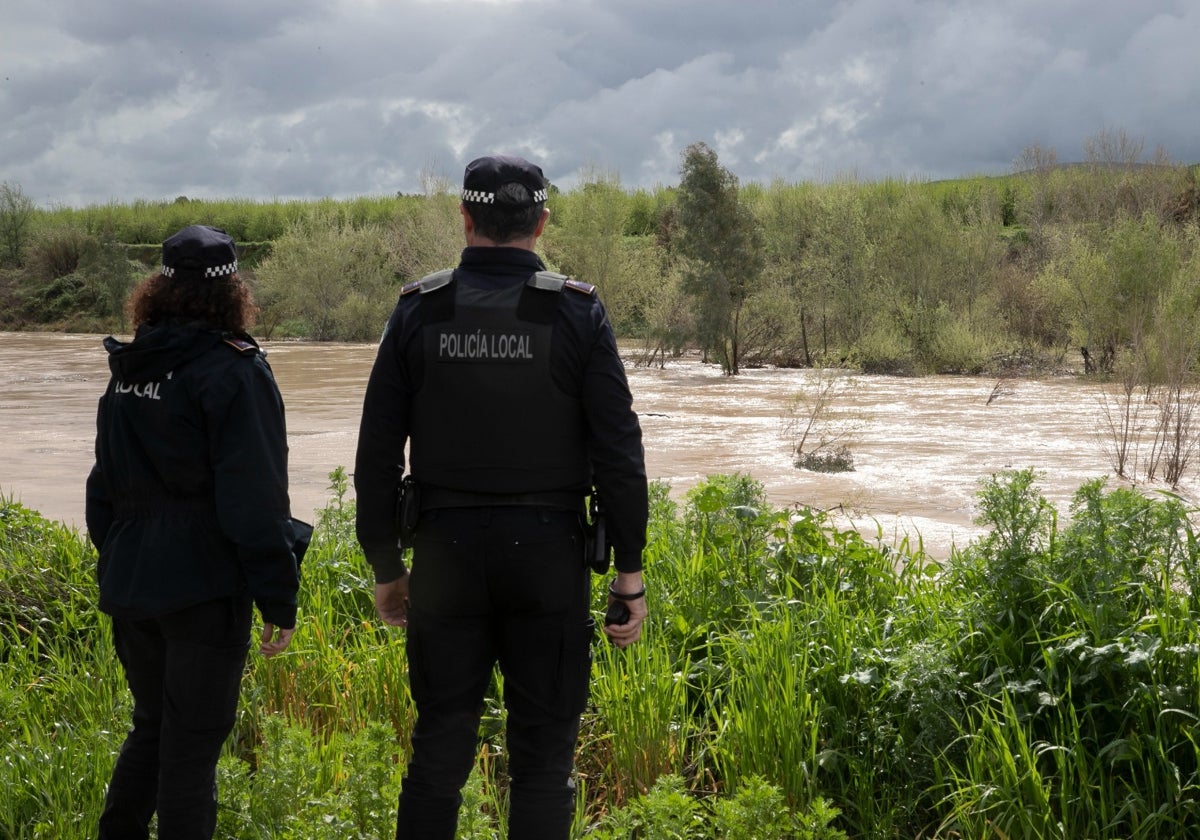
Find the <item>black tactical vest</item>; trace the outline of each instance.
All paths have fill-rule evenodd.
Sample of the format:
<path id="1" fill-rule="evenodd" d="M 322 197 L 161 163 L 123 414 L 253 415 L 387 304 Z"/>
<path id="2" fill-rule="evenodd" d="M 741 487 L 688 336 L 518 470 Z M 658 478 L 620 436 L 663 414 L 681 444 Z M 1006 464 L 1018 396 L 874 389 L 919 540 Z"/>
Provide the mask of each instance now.
<path id="1" fill-rule="evenodd" d="M 565 278 L 545 271 L 534 275 L 526 284 L 495 290 L 481 290 L 454 281 L 451 272 L 441 272 L 420 281 L 424 367 L 424 382 L 413 398 L 410 450 L 412 473 L 420 484 L 471 494 L 498 494 L 510 497 L 505 503 L 534 503 L 518 497 L 567 491 L 583 495 L 591 479 L 586 449 L 585 424 L 580 400 L 563 393 L 553 382 L 550 361 L 552 336 Z"/>

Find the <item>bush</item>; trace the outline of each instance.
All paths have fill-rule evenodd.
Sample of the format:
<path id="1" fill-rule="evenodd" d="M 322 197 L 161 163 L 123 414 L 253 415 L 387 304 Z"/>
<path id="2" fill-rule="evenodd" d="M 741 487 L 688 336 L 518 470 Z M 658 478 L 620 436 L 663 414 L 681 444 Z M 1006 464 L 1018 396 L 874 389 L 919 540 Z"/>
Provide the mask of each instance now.
<path id="1" fill-rule="evenodd" d="M 911 347 L 893 326 L 885 325 L 876 327 L 864 335 L 854 344 L 849 356 L 849 364 L 867 374 L 914 375 L 917 371 L 917 367 Z"/>
<path id="2" fill-rule="evenodd" d="M 255 289 L 265 322 L 273 325 L 292 320 L 305 323 L 307 336 L 316 340 L 377 340 L 396 300 L 393 261 L 381 229 L 373 227 L 355 228 L 328 212 L 294 224 L 275 244 L 270 255 L 257 268 Z"/>
<path id="3" fill-rule="evenodd" d="M 927 367 L 938 373 L 975 375 L 984 372 L 997 353 L 996 345 L 972 326 L 960 320 L 948 320 L 935 334 L 928 349 Z"/>
<path id="4" fill-rule="evenodd" d="M 796 458 L 795 467 L 821 473 L 838 473 L 854 471 L 854 462 L 853 455 L 845 445 L 838 445 L 826 450 L 820 450 L 812 452 L 803 452 Z"/>
<path id="5" fill-rule="evenodd" d="M 87 254 L 99 247 L 99 241 L 85 230 L 73 225 L 56 225 L 41 229 L 29 245 L 26 253 L 25 266 L 29 276 L 38 281 L 48 282 L 74 273 L 79 269 Z"/>

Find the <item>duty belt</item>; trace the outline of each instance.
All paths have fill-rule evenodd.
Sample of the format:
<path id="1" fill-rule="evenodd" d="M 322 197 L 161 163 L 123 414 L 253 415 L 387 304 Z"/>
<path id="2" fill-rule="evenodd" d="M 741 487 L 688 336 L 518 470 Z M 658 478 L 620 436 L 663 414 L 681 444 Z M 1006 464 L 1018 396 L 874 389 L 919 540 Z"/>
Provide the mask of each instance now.
<path id="1" fill-rule="evenodd" d="M 464 491 L 421 484 L 420 489 L 420 509 L 425 510 L 443 508 L 517 506 L 555 508 L 582 512 L 584 493 L 577 491 L 553 491 L 513 494 L 483 493 Z"/>

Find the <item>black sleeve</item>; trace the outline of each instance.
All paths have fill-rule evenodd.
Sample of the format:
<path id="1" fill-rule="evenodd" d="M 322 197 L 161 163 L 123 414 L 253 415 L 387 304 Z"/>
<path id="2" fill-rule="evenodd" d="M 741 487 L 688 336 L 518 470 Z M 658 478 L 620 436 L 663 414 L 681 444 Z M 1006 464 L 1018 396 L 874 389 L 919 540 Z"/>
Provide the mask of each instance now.
<path id="1" fill-rule="evenodd" d="M 607 511 L 607 531 L 614 550 L 614 563 L 618 571 L 631 572 L 641 570 L 648 518 L 648 489 L 640 424 L 632 406 L 632 397 L 622 361 L 618 353 L 615 336 L 602 304 L 596 299 L 587 312 L 588 327 L 582 334 L 591 338 L 584 357 L 582 398 L 589 436 L 589 454 L 592 464 L 595 484 Z"/>
<path id="2" fill-rule="evenodd" d="M 100 465 L 100 454 L 99 450 L 101 438 L 105 397 L 101 397 L 97 413 L 97 435 L 95 447 L 96 460 L 87 478 L 85 488 L 85 521 L 88 535 L 98 552 L 101 548 L 113 521 L 113 507 L 105 477 Z"/>
<path id="3" fill-rule="evenodd" d="M 286 425 L 282 400 L 270 369 L 259 353 L 235 359 L 211 390 L 207 408 L 210 445 L 218 520 L 225 536 L 236 545 L 238 558 L 251 594 L 265 621 L 282 628 L 295 626 L 299 580 L 296 559 L 292 550 L 294 539 L 288 492 Z"/>
<path id="4" fill-rule="evenodd" d="M 403 354 L 408 341 L 413 338 L 413 326 L 405 316 L 409 305 L 403 299 L 393 313 L 378 350 L 365 393 L 353 477 L 356 494 L 356 536 L 378 583 L 386 583 L 402 577 L 406 571 L 398 539 L 395 515 L 398 489 L 405 465 L 405 448 L 409 431 L 409 410 L 413 388 Z"/>

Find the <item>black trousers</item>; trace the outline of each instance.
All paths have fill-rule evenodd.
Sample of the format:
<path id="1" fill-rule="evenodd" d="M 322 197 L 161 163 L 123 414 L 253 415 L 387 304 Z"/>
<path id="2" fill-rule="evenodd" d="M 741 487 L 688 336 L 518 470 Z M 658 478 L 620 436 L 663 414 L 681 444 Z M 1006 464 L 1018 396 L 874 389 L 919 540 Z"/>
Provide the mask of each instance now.
<path id="1" fill-rule="evenodd" d="M 134 700 L 132 724 L 116 762 L 98 827 L 101 840 L 146 839 L 152 814 L 158 813 L 158 837 L 175 840 L 210 839 L 216 826 L 215 768 L 224 742 L 234 725 L 241 681 L 249 647 L 252 605 L 248 598 L 214 600 L 156 618 L 137 620 L 113 618 L 114 644 Z"/>
<path id="2" fill-rule="evenodd" d="M 417 711 L 409 763 L 400 795 L 397 840 L 453 840 L 463 787 L 474 764 L 479 745 L 478 730 L 486 692 L 497 664 L 503 676 L 509 782 L 509 840 L 561 840 L 568 837 L 575 808 L 574 753 L 581 715 L 587 700 L 594 626 L 588 607 L 588 572 L 584 564 L 580 517 L 575 512 L 516 507 L 438 509 L 423 514 L 415 536 L 407 643 L 411 689 Z"/>

